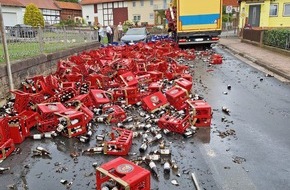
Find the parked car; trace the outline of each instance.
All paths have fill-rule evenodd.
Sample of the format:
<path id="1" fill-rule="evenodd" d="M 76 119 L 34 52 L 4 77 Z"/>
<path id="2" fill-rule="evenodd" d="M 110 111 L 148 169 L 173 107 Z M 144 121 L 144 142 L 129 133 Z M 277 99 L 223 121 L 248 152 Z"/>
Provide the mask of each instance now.
<path id="1" fill-rule="evenodd" d="M 132 43 L 136 43 L 141 41 L 146 42 L 148 42 L 150 39 L 150 33 L 147 31 L 145 27 L 141 27 L 143 28 L 129 28 L 127 32 L 125 34 L 121 39 L 121 42 L 123 42 L 127 44 Z"/>
<path id="2" fill-rule="evenodd" d="M 10 28 L 10 35 L 12 36 L 26 38 L 34 38 L 36 36 L 37 32 L 32 26 L 23 24 L 18 24 L 14 26 L 15 27 Z"/>

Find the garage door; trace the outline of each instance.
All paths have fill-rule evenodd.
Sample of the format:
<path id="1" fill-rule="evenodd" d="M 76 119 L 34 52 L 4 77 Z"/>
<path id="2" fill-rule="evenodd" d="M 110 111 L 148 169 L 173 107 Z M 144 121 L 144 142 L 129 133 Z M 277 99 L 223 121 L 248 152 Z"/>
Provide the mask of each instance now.
<path id="1" fill-rule="evenodd" d="M 4 27 L 5 26 L 13 26 L 17 24 L 17 17 L 16 13 L 11 13 L 3 12 Z"/>

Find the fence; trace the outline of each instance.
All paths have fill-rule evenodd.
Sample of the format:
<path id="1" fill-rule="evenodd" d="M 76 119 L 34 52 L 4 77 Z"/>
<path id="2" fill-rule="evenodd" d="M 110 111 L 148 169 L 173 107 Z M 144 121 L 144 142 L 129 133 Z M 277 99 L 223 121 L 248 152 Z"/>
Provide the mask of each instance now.
<path id="1" fill-rule="evenodd" d="M 49 53 L 56 52 L 68 48 L 73 47 L 90 42 L 98 40 L 98 32 L 90 28 L 79 28 L 59 27 L 37 28 L 28 27 L 20 25 L 15 27 L 6 27 L 5 31 L 7 40 L 9 54 L 10 60 L 14 60 L 23 59 L 38 55 L 44 53 Z M 3 46 L 1 40 L 0 49 L 0 63 L 4 63 L 4 55 Z"/>

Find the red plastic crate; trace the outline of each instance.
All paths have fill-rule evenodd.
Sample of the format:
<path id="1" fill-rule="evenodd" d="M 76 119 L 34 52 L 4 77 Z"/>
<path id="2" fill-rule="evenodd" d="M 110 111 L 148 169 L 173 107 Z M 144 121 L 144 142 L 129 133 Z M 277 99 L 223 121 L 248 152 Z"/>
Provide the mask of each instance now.
<path id="1" fill-rule="evenodd" d="M 7 158 L 15 149 L 15 145 L 13 141 L 13 139 L 9 138 L 11 139 L 9 139 L 3 143 L 1 144 L 0 145 L 0 160 L 3 160 Z"/>
<path id="2" fill-rule="evenodd" d="M 142 105 L 143 109 L 148 111 L 149 112 L 153 113 L 159 109 L 168 105 L 168 102 L 165 96 L 159 91 L 143 98 L 142 101 Z"/>
<path id="3" fill-rule="evenodd" d="M 14 107 L 15 111 L 17 111 L 19 113 L 29 108 L 28 107 L 28 106 L 30 94 L 19 90 L 13 90 L 15 91 L 11 91 L 15 96 L 15 100 Z"/>
<path id="4" fill-rule="evenodd" d="M 155 82 L 160 80 L 163 79 L 163 73 L 158 71 L 151 71 L 147 72 L 150 74 L 151 81 Z"/>
<path id="5" fill-rule="evenodd" d="M 162 90 L 163 86 L 163 84 L 159 82 L 152 82 L 149 86 L 148 88 L 151 93 L 154 93 Z"/>
<path id="6" fill-rule="evenodd" d="M 152 81 L 151 80 L 150 74 L 143 73 L 142 75 L 138 75 L 137 78 L 139 84 L 148 84 Z"/>
<path id="7" fill-rule="evenodd" d="M 77 101 L 79 101 L 86 106 L 89 107 L 93 106 L 93 102 L 90 95 L 88 94 L 84 94 L 76 96 L 69 101 L 79 100 Z"/>
<path id="8" fill-rule="evenodd" d="M 66 107 L 65 109 L 64 105 L 59 102 L 55 102 L 53 103 L 49 103 L 37 104 L 37 108 L 40 115 L 43 120 L 46 120 L 54 117 L 54 114 L 57 112 L 62 112 L 66 110 Z"/>
<path id="9" fill-rule="evenodd" d="M 185 89 L 181 87 L 177 86 L 173 86 L 173 87 L 168 90 L 167 90 L 165 94 L 167 99 L 170 104 L 170 105 L 174 106 L 177 110 L 180 110 L 184 108 L 185 104 L 185 102 L 188 98 L 188 91 Z"/>
<path id="10" fill-rule="evenodd" d="M 133 133 L 131 130 L 129 130 L 113 127 L 112 129 L 116 131 L 118 135 L 116 138 L 114 131 L 111 134 L 112 139 L 109 141 L 105 141 L 104 150 L 104 154 L 113 155 L 127 155 L 132 145 Z"/>
<path id="11" fill-rule="evenodd" d="M 126 85 L 124 86 L 137 86 L 138 84 L 138 82 L 136 78 L 132 72 L 128 72 L 126 73 L 125 73 L 119 76 L 124 84 Z"/>
<path id="12" fill-rule="evenodd" d="M 61 92 L 60 92 L 57 94 L 58 102 L 63 102 L 61 103 L 68 101 L 76 96 L 77 94 L 76 90 L 70 87 L 67 88 L 63 89 L 62 88 Z M 67 95 L 68 93 L 70 97 L 65 96 Z M 64 98 L 61 97 L 66 97 Z"/>
<path id="13" fill-rule="evenodd" d="M 10 137 L 15 142 L 13 143 L 18 144 L 22 143 L 29 134 L 29 132 L 27 128 L 25 127 L 24 120 L 17 116 L 15 116 L 13 117 L 8 119 L 8 126 Z"/>
<path id="14" fill-rule="evenodd" d="M 82 112 L 70 109 L 69 109 L 64 112 L 58 113 L 57 112 L 58 117 L 62 117 L 67 119 L 68 123 L 68 125 L 62 134 L 67 137 L 70 138 L 83 134 L 87 132 L 85 117 L 84 113 Z"/>
<path id="15" fill-rule="evenodd" d="M 61 85 L 62 89 L 71 88 L 76 89 L 76 83 L 74 82 L 62 82 Z"/>
<path id="16" fill-rule="evenodd" d="M 181 73 L 181 77 L 191 82 L 193 82 L 193 79 L 191 74 L 187 74 L 183 73 L 182 75 Z"/>
<path id="17" fill-rule="evenodd" d="M 42 133 L 48 132 L 55 131 L 59 123 L 59 121 L 56 117 L 52 117 L 54 118 L 50 118 L 49 120 L 44 120 L 40 121 L 38 127 L 37 125 L 37 130 Z"/>
<path id="18" fill-rule="evenodd" d="M 32 111 L 26 110 L 22 112 L 18 115 L 22 119 L 24 120 L 24 124 L 28 131 L 29 132 L 33 126 L 34 127 L 37 126 L 39 119 L 40 121 L 40 117 L 39 113 Z"/>
<path id="19" fill-rule="evenodd" d="M 99 107 L 101 105 L 106 104 L 111 102 L 111 99 L 106 95 L 109 93 L 103 90 L 95 89 L 91 89 L 90 91 L 90 95 L 93 102 L 96 107 Z"/>
<path id="20" fill-rule="evenodd" d="M 222 64 L 222 56 L 219 54 L 213 54 L 210 58 L 210 63 L 213 64 Z"/>
<path id="21" fill-rule="evenodd" d="M 162 129 L 167 129 L 173 132 L 179 133 L 182 134 L 185 132 L 188 127 L 190 127 L 190 115 L 187 115 L 183 118 L 181 118 L 173 116 L 166 114 L 164 114 L 158 121 L 158 127 Z"/>
<path id="22" fill-rule="evenodd" d="M 188 79 L 182 78 L 178 78 L 180 79 L 176 79 L 175 82 L 177 85 L 185 89 L 189 92 L 191 92 L 192 86 L 193 85 L 192 82 L 187 80 Z"/>
<path id="23" fill-rule="evenodd" d="M 82 104 L 79 110 L 80 111 L 84 113 L 85 118 L 85 122 L 86 124 L 90 122 L 93 118 L 94 117 L 94 113 L 87 107 L 83 104 Z"/>
<path id="24" fill-rule="evenodd" d="M 77 73 L 71 74 L 73 73 L 64 75 L 65 79 L 69 82 L 79 82 L 83 81 L 83 75 L 79 73 Z"/>
<path id="25" fill-rule="evenodd" d="M 110 180 L 113 180 L 117 182 L 118 189 L 131 190 L 150 190 L 150 171 L 147 170 L 121 157 L 119 157 L 115 159 L 102 165 L 96 169 L 96 189 L 99 190 L 102 188 L 102 184 Z"/>
<path id="26" fill-rule="evenodd" d="M 190 111 L 191 109 L 193 113 L 192 118 L 192 123 L 197 127 L 210 127 L 211 123 L 212 114 L 211 107 L 208 103 L 203 100 L 191 100 L 187 102 L 190 107 Z"/>
<path id="27" fill-rule="evenodd" d="M 104 114 L 108 114 L 107 121 L 109 123 L 114 123 L 123 122 L 126 118 L 126 113 L 121 107 L 117 105 L 112 105 L 114 106 L 107 106 L 102 109 L 102 113 Z"/>
<path id="28" fill-rule="evenodd" d="M 2 144 L 7 141 L 10 137 L 8 126 L 7 119 L 5 118 L 1 118 L 0 121 L 0 144 Z"/>

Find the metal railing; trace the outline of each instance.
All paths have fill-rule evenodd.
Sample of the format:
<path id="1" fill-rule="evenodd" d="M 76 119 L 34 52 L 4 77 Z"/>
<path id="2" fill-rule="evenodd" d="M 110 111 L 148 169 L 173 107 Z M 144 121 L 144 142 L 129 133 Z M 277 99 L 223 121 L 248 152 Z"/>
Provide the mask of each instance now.
<path id="1" fill-rule="evenodd" d="M 34 56 L 44 53 L 50 53 L 76 46 L 90 42 L 98 40 L 98 31 L 90 28 L 61 27 L 48 27 L 44 28 L 20 27 L 6 27 L 5 30 L 8 47 L 9 55 L 10 60 L 14 60 L 23 59 Z M 3 46 L 1 40 L 0 49 L 0 63 L 4 63 L 4 55 Z"/>

